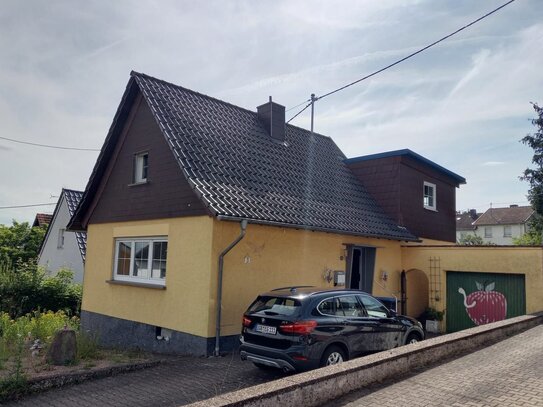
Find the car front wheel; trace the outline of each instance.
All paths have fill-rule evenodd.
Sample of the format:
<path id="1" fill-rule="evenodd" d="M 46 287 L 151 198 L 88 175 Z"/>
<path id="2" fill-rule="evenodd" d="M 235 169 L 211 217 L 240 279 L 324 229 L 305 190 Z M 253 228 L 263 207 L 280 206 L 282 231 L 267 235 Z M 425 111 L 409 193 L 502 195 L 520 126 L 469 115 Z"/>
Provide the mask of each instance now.
<path id="1" fill-rule="evenodd" d="M 421 339 L 419 335 L 415 333 L 412 333 L 407 337 L 406 344 L 418 343 Z"/>
<path id="2" fill-rule="evenodd" d="M 324 353 L 321 359 L 321 367 L 326 366 L 338 364 L 343 362 L 347 359 L 344 351 L 340 347 L 336 346 L 329 346 Z"/>

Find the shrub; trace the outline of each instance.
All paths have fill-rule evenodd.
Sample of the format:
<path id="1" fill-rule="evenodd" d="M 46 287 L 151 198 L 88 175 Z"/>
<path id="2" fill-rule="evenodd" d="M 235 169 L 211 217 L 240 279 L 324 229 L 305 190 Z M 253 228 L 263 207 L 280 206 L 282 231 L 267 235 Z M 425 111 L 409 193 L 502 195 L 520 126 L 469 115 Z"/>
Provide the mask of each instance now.
<path id="1" fill-rule="evenodd" d="M 32 339 L 39 339 L 43 342 L 48 342 L 51 337 L 59 330 L 66 326 L 77 331 L 79 328 L 79 318 L 75 317 L 71 317 L 62 311 L 53 312 L 49 311 L 45 312 L 36 311 L 33 313 L 12 320 L 8 313 L 0 313 L 0 338 L 7 344 L 12 344 L 17 342 L 18 338 L 25 337 Z"/>
<path id="2" fill-rule="evenodd" d="M 82 291 L 81 285 L 72 283 L 73 273 L 68 270 L 61 270 L 54 276 L 47 276 L 44 270 L 33 261 L 25 263 L 18 262 L 14 265 L 7 261 L 0 262 L 0 312 L 7 312 L 13 319 L 40 309 L 55 311 L 62 310 L 71 315 L 79 315 Z"/>

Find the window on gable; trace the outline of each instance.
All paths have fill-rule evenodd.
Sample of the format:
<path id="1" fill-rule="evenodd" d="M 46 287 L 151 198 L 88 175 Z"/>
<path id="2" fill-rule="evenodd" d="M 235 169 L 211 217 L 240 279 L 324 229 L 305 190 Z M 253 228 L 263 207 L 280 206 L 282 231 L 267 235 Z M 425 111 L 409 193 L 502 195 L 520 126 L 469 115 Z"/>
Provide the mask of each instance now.
<path id="1" fill-rule="evenodd" d="M 428 182 L 424 182 L 423 191 L 423 202 L 424 208 L 434 210 L 436 210 L 436 185 Z"/>
<path id="2" fill-rule="evenodd" d="M 490 238 L 494 237 L 492 235 L 492 227 L 485 227 L 484 230 L 484 237 L 486 238 Z"/>
<path id="3" fill-rule="evenodd" d="M 511 225 L 505 225 L 504 228 L 503 236 L 506 237 L 512 237 L 512 230 Z"/>
<path id="4" fill-rule="evenodd" d="M 64 246 L 65 238 L 64 233 L 65 235 L 65 229 L 59 229 L 58 237 L 57 246 L 58 249 L 62 249 Z"/>
<path id="5" fill-rule="evenodd" d="M 148 172 L 148 153 L 147 152 L 143 153 L 139 153 L 134 156 L 134 166 L 133 183 L 143 183 L 147 182 Z"/>
<path id="6" fill-rule="evenodd" d="M 165 281 L 167 256 L 167 245 L 168 243 L 166 238 L 147 238 L 125 239 L 116 239 L 115 247 L 114 280 L 140 282 L 163 285 Z"/>

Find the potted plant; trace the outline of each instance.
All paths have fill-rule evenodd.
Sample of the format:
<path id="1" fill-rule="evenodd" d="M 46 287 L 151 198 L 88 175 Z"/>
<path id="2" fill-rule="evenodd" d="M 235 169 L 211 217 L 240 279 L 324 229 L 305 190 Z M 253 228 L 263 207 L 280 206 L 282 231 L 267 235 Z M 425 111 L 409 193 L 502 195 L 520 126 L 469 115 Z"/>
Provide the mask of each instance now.
<path id="1" fill-rule="evenodd" d="M 443 320 L 443 318 L 445 311 L 439 311 L 432 307 L 427 307 L 423 314 L 423 318 L 425 321 L 425 327 L 427 332 L 434 333 L 440 333 L 439 327 L 439 323 Z"/>

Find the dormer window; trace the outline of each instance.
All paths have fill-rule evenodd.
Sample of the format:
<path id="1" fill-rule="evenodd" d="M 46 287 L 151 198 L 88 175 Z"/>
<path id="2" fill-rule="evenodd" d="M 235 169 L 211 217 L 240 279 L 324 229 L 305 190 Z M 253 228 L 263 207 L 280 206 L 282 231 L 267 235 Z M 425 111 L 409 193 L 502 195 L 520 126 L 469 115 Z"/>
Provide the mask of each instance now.
<path id="1" fill-rule="evenodd" d="M 147 182 L 148 170 L 148 152 L 140 153 L 134 156 L 134 170 L 133 183 L 143 183 Z"/>
<path id="2" fill-rule="evenodd" d="M 434 210 L 435 212 L 436 208 L 436 185 L 428 182 L 424 182 L 423 191 L 423 204 L 425 209 Z"/>

